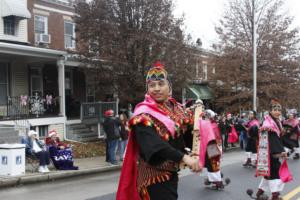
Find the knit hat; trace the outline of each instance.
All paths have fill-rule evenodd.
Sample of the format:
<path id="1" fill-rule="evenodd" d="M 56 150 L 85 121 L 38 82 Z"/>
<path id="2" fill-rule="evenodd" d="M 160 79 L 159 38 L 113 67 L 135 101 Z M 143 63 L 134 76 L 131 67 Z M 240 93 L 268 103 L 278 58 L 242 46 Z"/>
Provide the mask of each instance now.
<path id="1" fill-rule="evenodd" d="M 51 130 L 48 134 L 49 137 L 56 136 L 58 136 L 57 132 L 55 130 Z"/>
<path id="2" fill-rule="evenodd" d="M 106 110 L 104 114 L 105 117 L 110 117 L 114 115 L 114 111 L 111 109 L 107 110 Z"/>
<path id="3" fill-rule="evenodd" d="M 256 113 L 257 115 L 256 111 L 252 110 L 250 111 L 249 112 L 249 113 L 254 115 L 256 118 Z"/>
<path id="4" fill-rule="evenodd" d="M 288 109 L 287 111 L 287 115 L 291 115 L 296 116 L 297 114 L 297 110 L 295 109 Z"/>
<path id="5" fill-rule="evenodd" d="M 208 110 L 205 110 L 206 115 L 210 118 L 214 118 L 217 114 L 213 111 L 210 109 L 206 109 Z"/>
<path id="6" fill-rule="evenodd" d="M 33 135 L 38 135 L 36 131 L 32 130 L 31 129 L 28 133 L 28 136 L 31 137 Z"/>

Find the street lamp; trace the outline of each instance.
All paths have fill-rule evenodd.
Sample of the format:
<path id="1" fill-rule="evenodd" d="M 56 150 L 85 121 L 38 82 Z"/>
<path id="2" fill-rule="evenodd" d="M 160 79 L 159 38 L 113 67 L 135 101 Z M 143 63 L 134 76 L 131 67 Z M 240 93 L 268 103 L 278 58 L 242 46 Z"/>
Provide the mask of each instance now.
<path id="1" fill-rule="evenodd" d="M 257 101 L 256 103 L 257 97 L 257 64 L 256 55 L 257 51 L 256 40 L 256 31 L 255 14 L 255 0 L 252 0 L 252 11 L 253 23 L 252 21 L 253 35 L 252 37 L 253 41 L 253 75 L 253 110 L 256 111 L 257 109 Z"/>

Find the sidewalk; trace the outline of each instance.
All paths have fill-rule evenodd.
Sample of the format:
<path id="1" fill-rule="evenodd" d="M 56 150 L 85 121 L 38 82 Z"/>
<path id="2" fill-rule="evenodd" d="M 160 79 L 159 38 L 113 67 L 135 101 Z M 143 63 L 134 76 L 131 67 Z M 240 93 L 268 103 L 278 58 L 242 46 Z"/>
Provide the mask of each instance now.
<path id="1" fill-rule="evenodd" d="M 31 170 L 27 171 L 25 175 L 19 176 L 0 176 L 0 188 L 17 186 L 20 185 L 33 183 L 46 182 L 66 178 L 78 176 L 91 174 L 104 172 L 120 170 L 122 162 L 119 162 L 119 165 L 112 165 L 106 162 L 105 161 L 105 157 L 80 158 L 74 159 L 74 165 L 79 167 L 79 170 L 55 170 L 52 165 L 52 168 L 50 168 L 50 173 L 42 173 L 36 172 L 32 173 Z M 225 153 L 233 151 L 239 151 L 240 147 L 235 147 L 231 148 L 228 148 Z"/>
<path id="2" fill-rule="evenodd" d="M 121 169 L 121 165 L 112 165 L 105 162 L 105 157 L 91 157 L 93 158 L 88 158 L 74 159 L 74 165 L 79 167 L 79 170 L 55 170 L 54 168 L 50 168 L 50 173 L 42 173 L 36 172 L 32 173 L 31 171 L 26 171 L 25 175 L 17 176 L 0 176 L 0 188 L 6 187 L 10 187 L 20 185 L 31 183 L 44 182 L 71 177 L 90 174 L 110 171 L 117 170 Z"/>

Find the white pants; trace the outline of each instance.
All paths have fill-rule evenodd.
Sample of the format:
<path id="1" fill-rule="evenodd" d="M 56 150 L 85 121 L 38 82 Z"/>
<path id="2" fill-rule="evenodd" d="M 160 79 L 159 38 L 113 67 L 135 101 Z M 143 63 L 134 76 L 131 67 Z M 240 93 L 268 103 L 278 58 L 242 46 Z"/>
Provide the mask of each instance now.
<path id="1" fill-rule="evenodd" d="M 246 152 L 247 159 L 251 159 L 252 163 L 252 164 L 256 164 L 257 156 L 257 154 L 255 153 L 250 152 Z"/>
<path id="2" fill-rule="evenodd" d="M 211 182 L 222 181 L 221 172 L 219 171 L 217 172 L 207 172 L 207 176 L 210 183 Z"/>
<path id="3" fill-rule="evenodd" d="M 268 180 L 264 178 L 263 177 L 259 185 L 259 189 L 263 189 L 261 190 L 266 191 L 270 190 L 272 193 L 276 192 L 280 192 L 282 191 L 284 187 L 284 183 L 281 180 L 281 179 Z"/>

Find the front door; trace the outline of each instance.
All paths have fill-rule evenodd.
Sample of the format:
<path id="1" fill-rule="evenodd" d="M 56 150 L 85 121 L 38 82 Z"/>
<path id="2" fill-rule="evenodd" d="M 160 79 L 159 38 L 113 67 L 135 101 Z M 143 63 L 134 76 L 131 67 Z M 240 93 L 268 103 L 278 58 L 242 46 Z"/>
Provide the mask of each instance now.
<path id="1" fill-rule="evenodd" d="M 35 96 L 37 93 L 41 98 L 43 95 L 43 85 L 42 68 L 40 67 L 31 67 L 30 70 L 30 78 L 31 92 L 31 96 Z"/>
<path id="2" fill-rule="evenodd" d="M 0 107 L 1 105 L 5 105 L 7 104 L 8 88 L 8 67 L 7 63 L 1 63 L 0 61 Z"/>

